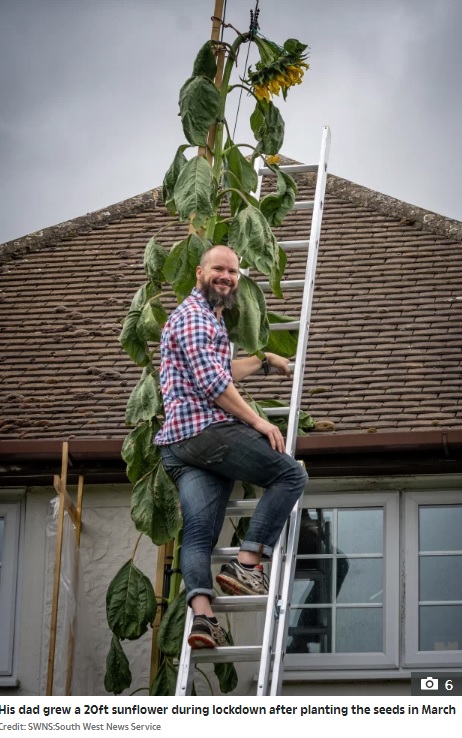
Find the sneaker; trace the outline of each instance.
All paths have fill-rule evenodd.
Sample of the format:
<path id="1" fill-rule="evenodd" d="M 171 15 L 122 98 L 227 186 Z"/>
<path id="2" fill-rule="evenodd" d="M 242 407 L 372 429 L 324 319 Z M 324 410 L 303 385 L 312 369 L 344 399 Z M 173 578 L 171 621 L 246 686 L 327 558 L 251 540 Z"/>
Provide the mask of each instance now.
<path id="1" fill-rule="evenodd" d="M 217 575 L 216 580 L 224 593 L 232 595 L 268 595 L 268 579 L 263 570 L 262 565 L 256 565 L 251 570 L 241 565 L 237 559 L 233 559 L 228 563 L 223 565 L 219 574 Z"/>
<path id="2" fill-rule="evenodd" d="M 228 644 L 225 632 L 221 626 L 210 621 L 210 619 L 202 615 L 194 616 L 192 628 L 188 639 L 188 643 L 192 649 L 209 648 L 214 648 L 217 646 L 227 646 Z"/>

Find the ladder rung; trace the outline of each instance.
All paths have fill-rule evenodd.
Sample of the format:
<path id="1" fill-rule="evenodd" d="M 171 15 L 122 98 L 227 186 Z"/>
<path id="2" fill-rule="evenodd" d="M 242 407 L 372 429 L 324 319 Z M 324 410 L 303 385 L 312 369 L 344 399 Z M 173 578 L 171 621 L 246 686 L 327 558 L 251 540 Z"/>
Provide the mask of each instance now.
<path id="1" fill-rule="evenodd" d="M 271 331 L 297 330 L 298 330 L 300 326 L 300 322 L 299 320 L 293 321 L 282 323 L 272 323 L 269 327 Z"/>
<path id="2" fill-rule="evenodd" d="M 253 513 L 258 501 L 257 499 L 252 498 L 248 499 L 232 500 L 227 504 L 226 511 L 226 515 L 231 516 L 236 515 L 241 515 L 247 513 Z"/>
<path id="3" fill-rule="evenodd" d="M 229 646 L 225 647 L 219 647 L 211 649 L 195 649 L 191 651 L 191 659 L 197 663 L 217 663 L 242 662 L 259 661 L 261 656 L 261 646 L 240 646 L 234 647 Z"/>
<path id="4" fill-rule="evenodd" d="M 283 407 L 263 407 L 263 410 L 268 417 L 275 416 L 288 416 L 290 411 L 290 406 L 285 406 Z"/>
<path id="5" fill-rule="evenodd" d="M 297 240 L 293 241 L 281 241 L 277 243 L 285 252 L 293 250 L 306 250 L 309 246 L 309 240 Z"/>
<path id="6" fill-rule="evenodd" d="M 212 552 L 212 559 L 213 563 L 217 563 L 226 562 L 233 558 L 237 558 L 240 549 L 237 547 L 215 547 Z"/>
<path id="7" fill-rule="evenodd" d="M 282 290 L 288 290 L 303 289 L 305 284 L 305 280 L 284 280 L 280 282 L 280 286 Z M 263 281 L 257 281 L 257 284 L 262 290 L 266 291 L 270 290 L 270 286 L 269 282 Z"/>
<path id="8" fill-rule="evenodd" d="M 279 169 L 284 172 L 290 173 L 298 173 L 317 172 L 318 168 L 318 164 L 310 165 L 298 164 L 296 165 L 285 165 L 279 166 Z M 275 172 L 271 169 L 267 167 L 263 167 L 258 170 L 259 176 L 266 175 L 275 175 Z"/>
<path id="9" fill-rule="evenodd" d="M 217 612 L 252 612 L 264 610 L 266 609 L 268 597 L 265 595 L 241 595 L 239 596 L 222 596 L 216 597 L 213 601 L 213 610 Z"/>
<path id="10" fill-rule="evenodd" d="M 314 201 L 312 200 L 307 200 L 303 201 L 296 201 L 293 206 L 292 210 L 313 210 L 314 205 Z"/>

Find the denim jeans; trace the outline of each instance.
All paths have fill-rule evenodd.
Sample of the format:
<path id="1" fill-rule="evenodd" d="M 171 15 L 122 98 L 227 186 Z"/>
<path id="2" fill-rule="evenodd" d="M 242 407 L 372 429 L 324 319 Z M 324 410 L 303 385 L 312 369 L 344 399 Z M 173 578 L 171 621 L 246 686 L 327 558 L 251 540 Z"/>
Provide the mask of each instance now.
<path id="1" fill-rule="evenodd" d="M 301 465 L 290 456 L 272 449 L 267 437 L 241 422 L 221 422 L 209 426 L 197 436 L 161 448 L 162 461 L 166 471 L 178 486 L 184 525 L 181 555 L 181 567 L 187 593 L 187 602 L 200 593 L 214 599 L 211 569 L 211 553 L 217 542 L 225 517 L 226 507 L 235 481 L 248 482 L 264 488 L 264 492 L 255 509 L 241 550 L 260 553 L 264 557 L 269 558 L 288 517 L 306 485 L 307 475 Z"/>

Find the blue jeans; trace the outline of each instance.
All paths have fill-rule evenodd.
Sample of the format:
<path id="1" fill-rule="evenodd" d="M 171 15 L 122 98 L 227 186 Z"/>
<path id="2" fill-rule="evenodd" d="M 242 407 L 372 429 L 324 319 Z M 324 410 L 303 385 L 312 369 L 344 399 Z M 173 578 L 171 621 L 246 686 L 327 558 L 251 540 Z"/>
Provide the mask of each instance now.
<path id="1" fill-rule="evenodd" d="M 302 466 L 290 456 L 272 449 L 267 437 L 241 422 L 223 422 L 210 425 L 197 436 L 160 448 L 165 470 L 178 486 L 184 525 L 181 555 L 181 566 L 188 602 L 198 594 L 206 595 L 211 599 L 215 597 L 211 572 L 211 553 L 217 542 L 225 517 L 227 503 L 236 480 L 247 482 L 264 488 L 264 492 L 255 509 L 241 550 L 257 552 L 268 559 L 292 509 L 303 492 L 308 478 Z"/>

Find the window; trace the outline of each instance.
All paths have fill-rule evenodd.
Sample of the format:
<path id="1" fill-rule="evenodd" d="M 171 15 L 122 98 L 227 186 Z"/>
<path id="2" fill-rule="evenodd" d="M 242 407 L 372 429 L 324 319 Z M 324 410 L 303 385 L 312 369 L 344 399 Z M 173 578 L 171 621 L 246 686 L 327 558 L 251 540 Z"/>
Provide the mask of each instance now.
<path id="1" fill-rule="evenodd" d="M 13 675 L 14 661 L 14 640 L 16 609 L 17 575 L 18 565 L 20 521 L 20 503 L 11 503 L 6 504 L 0 503 L 0 621 L 1 625 L 0 632 L 0 682 Z"/>
<path id="2" fill-rule="evenodd" d="M 307 670 L 311 673 L 338 675 L 339 670 L 368 673 L 399 672 L 435 667 L 462 669 L 462 492 L 459 481 L 452 480 L 453 491 L 430 488 L 436 481 L 425 481 L 426 491 L 414 491 L 415 481 L 402 478 L 397 482 L 384 479 L 384 486 L 396 486 L 393 491 L 308 494 L 302 515 L 288 633 L 286 664 L 288 670 Z"/>
<path id="3" fill-rule="evenodd" d="M 308 497 L 310 508 L 303 509 L 292 599 L 287 650 L 289 656 L 286 664 L 301 667 L 309 662 L 304 654 L 309 654 L 310 669 L 328 669 L 340 667 L 358 667 L 389 668 L 398 665 L 398 636 L 397 632 L 399 599 L 395 584 L 399 577 L 398 493 L 373 494 L 347 494 L 340 496 Z"/>
<path id="4" fill-rule="evenodd" d="M 407 495 L 405 512 L 407 533 L 406 560 L 406 599 L 405 603 L 406 623 L 406 662 L 409 667 L 422 665 L 443 666 L 462 666 L 462 499 L 460 493 L 450 492 L 431 493 L 421 492 Z"/>

